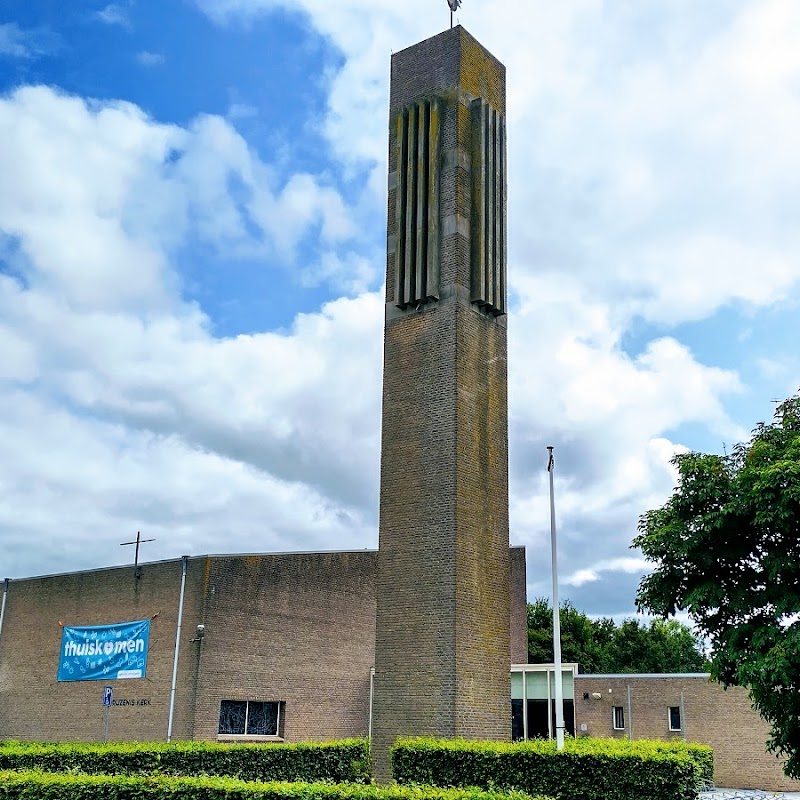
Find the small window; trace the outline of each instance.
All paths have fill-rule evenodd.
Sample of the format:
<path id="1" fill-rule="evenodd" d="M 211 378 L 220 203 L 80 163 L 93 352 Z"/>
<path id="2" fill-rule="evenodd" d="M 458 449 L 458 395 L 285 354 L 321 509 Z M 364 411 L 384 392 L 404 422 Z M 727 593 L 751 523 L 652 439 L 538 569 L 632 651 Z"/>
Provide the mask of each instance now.
<path id="1" fill-rule="evenodd" d="M 224 735 L 278 736 L 280 724 L 280 702 L 275 702 L 221 700 L 218 733 Z"/>
<path id="2" fill-rule="evenodd" d="M 625 730 L 625 725 L 624 710 L 622 706 L 612 706 L 612 721 L 614 730 Z"/>
<path id="3" fill-rule="evenodd" d="M 679 706 L 669 707 L 669 731 L 678 731 L 682 730 L 681 710 Z"/>

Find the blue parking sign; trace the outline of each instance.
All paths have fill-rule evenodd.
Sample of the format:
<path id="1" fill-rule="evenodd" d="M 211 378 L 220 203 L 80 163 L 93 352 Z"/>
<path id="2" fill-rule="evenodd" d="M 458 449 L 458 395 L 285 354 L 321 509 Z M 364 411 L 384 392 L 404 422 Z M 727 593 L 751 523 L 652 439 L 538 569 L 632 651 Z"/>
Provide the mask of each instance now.
<path id="1" fill-rule="evenodd" d="M 109 686 L 105 686 L 103 692 L 103 706 L 111 706 L 112 702 L 113 691 L 113 687 Z"/>

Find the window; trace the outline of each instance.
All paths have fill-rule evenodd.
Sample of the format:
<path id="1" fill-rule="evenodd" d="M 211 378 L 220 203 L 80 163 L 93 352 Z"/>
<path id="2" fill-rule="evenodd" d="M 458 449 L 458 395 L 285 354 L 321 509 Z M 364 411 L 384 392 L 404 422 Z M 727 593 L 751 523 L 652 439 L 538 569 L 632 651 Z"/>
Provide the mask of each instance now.
<path id="1" fill-rule="evenodd" d="M 612 706 L 612 724 L 614 730 L 625 730 L 625 725 L 624 710 L 622 706 Z"/>
<path id="2" fill-rule="evenodd" d="M 679 706 L 669 707 L 669 731 L 679 731 L 682 729 L 681 710 Z"/>
<path id="3" fill-rule="evenodd" d="M 280 702 L 226 700 L 222 700 L 220 704 L 220 712 L 218 734 L 227 735 L 278 736 L 280 725 Z"/>

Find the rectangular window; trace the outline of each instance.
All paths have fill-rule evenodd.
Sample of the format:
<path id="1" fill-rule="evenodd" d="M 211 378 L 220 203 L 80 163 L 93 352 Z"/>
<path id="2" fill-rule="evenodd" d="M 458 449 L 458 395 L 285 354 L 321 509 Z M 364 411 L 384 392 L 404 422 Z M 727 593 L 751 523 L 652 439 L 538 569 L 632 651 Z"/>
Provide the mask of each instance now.
<path id="1" fill-rule="evenodd" d="M 218 734 L 229 735 L 278 736 L 280 725 L 280 702 L 222 700 L 220 704 L 220 712 Z"/>
<path id="2" fill-rule="evenodd" d="M 669 707 L 669 731 L 679 731 L 682 729 L 681 710 L 679 706 Z"/>
<path id="3" fill-rule="evenodd" d="M 625 730 L 625 725 L 624 710 L 622 706 L 612 706 L 612 722 L 614 730 Z"/>

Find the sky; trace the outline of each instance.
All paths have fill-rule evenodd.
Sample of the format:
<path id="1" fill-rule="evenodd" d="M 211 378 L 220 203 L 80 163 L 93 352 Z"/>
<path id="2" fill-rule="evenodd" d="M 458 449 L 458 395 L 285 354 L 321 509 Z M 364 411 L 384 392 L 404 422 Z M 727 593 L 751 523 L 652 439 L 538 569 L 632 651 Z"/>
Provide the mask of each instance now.
<path id="1" fill-rule="evenodd" d="M 449 27 L 446 0 L 125 0 L 119 3 L 7 0 L 0 7 L 0 577 L 23 577 L 131 562 L 132 548 L 119 546 L 142 532 L 142 561 L 196 554 L 373 548 L 377 547 L 389 66 L 391 53 Z M 550 595 L 550 541 L 546 445 L 555 446 L 560 595 L 590 615 L 633 615 L 637 583 L 648 566 L 630 544 L 641 514 L 666 502 L 677 480 L 669 459 L 686 449 L 724 453 L 800 387 L 800 4 L 795 0 L 676 0 L 572 0 L 566 3 L 465 0 L 457 20 L 507 66 L 510 494 L 511 542 L 527 547 L 528 599 Z"/>

